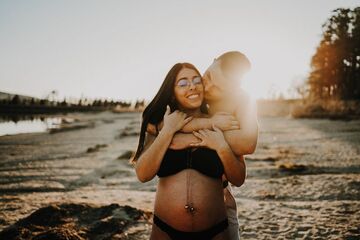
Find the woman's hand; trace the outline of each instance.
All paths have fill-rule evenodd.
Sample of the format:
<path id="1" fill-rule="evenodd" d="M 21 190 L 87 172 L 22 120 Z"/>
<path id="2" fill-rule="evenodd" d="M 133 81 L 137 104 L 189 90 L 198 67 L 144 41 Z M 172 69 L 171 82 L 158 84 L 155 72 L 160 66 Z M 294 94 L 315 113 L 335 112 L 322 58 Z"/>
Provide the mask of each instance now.
<path id="1" fill-rule="evenodd" d="M 186 117 L 186 114 L 180 111 L 176 110 L 174 112 L 170 113 L 170 108 L 168 105 L 166 111 L 164 115 L 163 126 L 162 130 L 171 132 L 173 134 L 178 131 L 186 124 L 192 120 L 192 117 Z"/>
<path id="2" fill-rule="evenodd" d="M 227 143 L 221 130 L 214 125 L 212 126 L 214 130 L 205 129 L 193 132 L 194 135 L 202 141 L 198 143 L 195 143 L 189 144 L 193 147 L 206 147 L 217 151 L 220 150 L 225 147 L 229 147 Z"/>
<path id="3" fill-rule="evenodd" d="M 231 130 L 235 130 L 240 128 L 239 122 L 238 122 L 234 116 L 228 113 L 224 112 L 218 112 L 211 117 L 211 120 L 212 124 L 216 126 L 223 131 Z"/>

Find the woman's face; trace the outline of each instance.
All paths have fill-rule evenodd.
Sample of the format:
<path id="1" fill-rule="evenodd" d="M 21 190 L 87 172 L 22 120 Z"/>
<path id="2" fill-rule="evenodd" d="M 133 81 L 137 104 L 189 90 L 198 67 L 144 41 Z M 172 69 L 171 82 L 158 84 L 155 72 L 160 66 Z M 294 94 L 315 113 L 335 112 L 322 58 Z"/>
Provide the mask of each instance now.
<path id="1" fill-rule="evenodd" d="M 180 110 L 194 110 L 200 107 L 202 103 L 203 99 L 204 91 L 201 77 L 195 70 L 188 68 L 183 68 L 178 74 L 176 78 L 174 89 L 175 98 L 179 106 Z"/>

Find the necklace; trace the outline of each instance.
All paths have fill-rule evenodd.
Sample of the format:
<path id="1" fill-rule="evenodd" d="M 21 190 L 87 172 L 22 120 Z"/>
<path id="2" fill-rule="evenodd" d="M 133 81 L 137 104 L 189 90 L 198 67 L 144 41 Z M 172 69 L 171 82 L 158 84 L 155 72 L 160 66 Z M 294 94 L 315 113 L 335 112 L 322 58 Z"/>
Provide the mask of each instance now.
<path id="1" fill-rule="evenodd" d="M 194 206 L 193 208 L 193 204 L 191 201 L 191 189 L 190 176 L 191 172 L 189 171 L 187 171 L 186 174 L 186 178 L 187 196 L 186 204 L 184 207 L 189 213 L 194 214 L 195 210 Z M 192 168 L 191 149 L 189 149 L 188 153 L 187 162 L 187 166 L 188 168 Z"/>

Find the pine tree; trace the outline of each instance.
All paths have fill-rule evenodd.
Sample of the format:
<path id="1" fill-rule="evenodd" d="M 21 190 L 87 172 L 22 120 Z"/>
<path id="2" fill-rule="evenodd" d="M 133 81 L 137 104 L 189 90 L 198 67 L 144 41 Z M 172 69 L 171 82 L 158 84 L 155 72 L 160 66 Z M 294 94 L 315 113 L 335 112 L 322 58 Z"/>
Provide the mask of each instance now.
<path id="1" fill-rule="evenodd" d="M 308 83 L 310 87 L 310 96 L 314 98 L 329 99 L 327 98 L 340 99 L 360 99 L 360 73 L 359 75 L 360 66 L 360 7 L 353 10 L 340 8 L 333 11 L 333 16 L 331 16 L 323 26 L 323 37 L 311 61 L 312 70 L 308 79 Z"/>

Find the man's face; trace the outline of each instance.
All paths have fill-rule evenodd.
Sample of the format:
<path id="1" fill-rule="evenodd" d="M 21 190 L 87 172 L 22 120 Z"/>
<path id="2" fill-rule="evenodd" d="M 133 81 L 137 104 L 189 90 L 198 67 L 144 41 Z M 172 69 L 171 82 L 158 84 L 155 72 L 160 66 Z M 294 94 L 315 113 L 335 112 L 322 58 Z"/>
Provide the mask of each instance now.
<path id="1" fill-rule="evenodd" d="M 220 63 L 219 62 L 215 60 L 209 67 L 204 74 L 203 78 L 204 90 L 204 96 L 206 101 L 215 101 L 220 100 L 222 96 L 224 91 L 224 83 L 226 83 L 226 78 L 225 80 L 220 67 Z"/>

